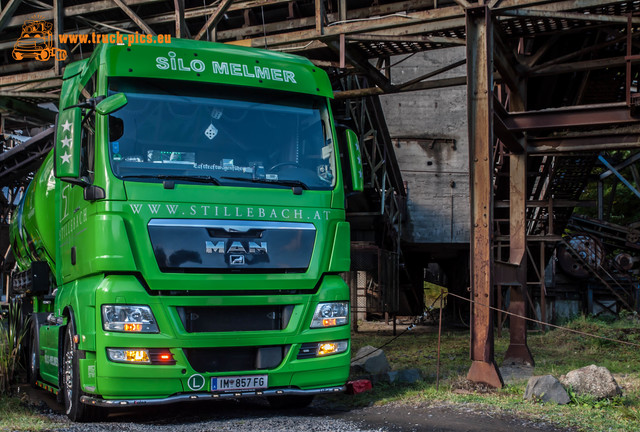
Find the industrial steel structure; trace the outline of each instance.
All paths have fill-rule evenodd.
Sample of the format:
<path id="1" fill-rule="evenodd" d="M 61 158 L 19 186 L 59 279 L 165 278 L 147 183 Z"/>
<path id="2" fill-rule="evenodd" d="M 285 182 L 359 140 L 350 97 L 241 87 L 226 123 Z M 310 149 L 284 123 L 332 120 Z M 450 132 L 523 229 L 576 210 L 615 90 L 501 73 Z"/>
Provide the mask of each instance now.
<path id="1" fill-rule="evenodd" d="M 406 191 L 378 99 L 378 95 L 466 85 L 468 118 L 471 223 L 470 262 L 472 311 L 470 379 L 496 386 L 503 385 L 493 352 L 493 312 L 488 308 L 507 288 L 510 292 L 510 311 L 520 316 L 529 313 L 530 292 L 540 297 L 541 317 L 545 317 L 545 268 L 551 248 L 559 241 L 574 207 L 592 204 L 578 200 L 602 152 L 640 147 L 637 87 L 639 1 L 605 0 L 420 0 L 398 1 L 368 0 L 219 0 L 207 3 L 194 0 L 3 0 L 0 15 L 0 112 L 6 141 L 0 160 L 0 185 L 9 189 L 2 197 L 1 223 L 9 219 L 16 195 L 49 147 L 54 112 L 48 108 L 59 98 L 60 77 L 66 62 L 90 55 L 92 44 L 61 44 L 59 34 L 115 33 L 170 34 L 175 37 L 211 40 L 302 54 L 331 73 L 336 99 L 333 111 L 361 135 L 367 182 L 365 195 L 349 198 L 350 219 L 356 231 L 354 253 L 377 255 L 373 268 L 385 268 L 383 277 L 394 281 L 382 301 L 384 312 L 398 312 L 398 282 L 403 276 L 401 231 L 406 209 Z M 395 56 L 466 46 L 466 59 L 404 82 L 391 81 Z M 65 58 L 15 60 L 12 53 L 22 33 L 22 26 L 29 18 L 53 22 L 53 48 L 68 52 Z M 523 319 L 510 317 L 510 344 L 506 357 L 517 361 L 534 363 L 526 341 L 526 325 Z M 41 133 L 19 145 L 6 131 L 37 131 Z M 466 64 L 466 74 L 444 78 L 440 75 Z M 634 164 L 638 157 L 611 166 L 610 174 Z"/>

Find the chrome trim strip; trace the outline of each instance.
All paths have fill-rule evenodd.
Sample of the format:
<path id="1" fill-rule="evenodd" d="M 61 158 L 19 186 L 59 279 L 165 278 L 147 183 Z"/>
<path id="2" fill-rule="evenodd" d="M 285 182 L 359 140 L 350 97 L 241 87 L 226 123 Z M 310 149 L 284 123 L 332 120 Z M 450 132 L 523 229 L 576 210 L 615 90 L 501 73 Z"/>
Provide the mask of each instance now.
<path id="1" fill-rule="evenodd" d="M 344 392 L 346 390 L 346 386 L 333 387 L 305 390 L 288 388 L 256 390 L 248 391 L 215 393 L 207 392 L 197 392 L 177 395 L 159 399 L 117 399 L 109 400 L 85 395 L 80 398 L 80 402 L 90 405 L 109 407 L 122 407 L 139 406 L 162 405 L 180 402 L 191 401 L 197 401 L 228 398 L 258 397 L 265 396 L 296 395 L 313 395 Z"/>
<path id="2" fill-rule="evenodd" d="M 315 230 L 313 223 L 286 222 L 262 221 L 226 220 L 191 219 L 151 219 L 147 226 L 178 227 L 213 228 L 223 229 L 227 231 L 233 230 L 237 232 L 245 232 L 251 229 L 264 229 L 275 230 L 279 229 L 292 230 Z"/>

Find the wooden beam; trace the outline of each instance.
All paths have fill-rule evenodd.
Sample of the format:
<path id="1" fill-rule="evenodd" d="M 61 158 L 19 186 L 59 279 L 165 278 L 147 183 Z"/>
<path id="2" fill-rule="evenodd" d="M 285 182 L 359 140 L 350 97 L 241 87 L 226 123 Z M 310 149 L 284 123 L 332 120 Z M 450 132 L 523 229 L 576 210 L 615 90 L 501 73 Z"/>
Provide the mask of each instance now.
<path id="1" fill-rule="evenodd" d="M 205 24 L 200 30 L 194 38 L 196 40 L 200 40 L 205 33 L 212 27 L 215 27 L 224 14 L 230 6 L 233 0 L 222 0 L 216 9 L 209 18 Z"/>
<path id="2" fill-rule="evenodd" d="M 147 34 L 156 35 L 156 34 L 137 14 L 122 0 L 113 0 L 127 15 L 132 20 Z"/>

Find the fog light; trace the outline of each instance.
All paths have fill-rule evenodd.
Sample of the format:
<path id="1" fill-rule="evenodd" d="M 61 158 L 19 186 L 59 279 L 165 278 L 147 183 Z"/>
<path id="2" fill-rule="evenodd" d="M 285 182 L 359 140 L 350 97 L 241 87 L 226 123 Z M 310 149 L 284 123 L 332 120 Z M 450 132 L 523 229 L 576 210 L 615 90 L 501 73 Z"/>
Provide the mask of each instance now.
<path id="1" fill-rule="evenodd" d="M 298 353 L 297 359 L 307 359 L 327 356 L 347 352 L 349 344 L 348 340 L 342 340 L 340 341 L 336 341 L 316 343 L 306 343 L 302 344 Z"/>
<path id="2" fill-rule="evenodd" d="M 127 349 L 107 348 L 109 359 L 115 362 L 132 363 L 137 363 L 150 364 L 151 362 L 149 356 L 148 350 L 144 349 Z"/>
<path id="3" fill-rule="evenodd" d="M 337 344 L 335 343 L 321 343 L 318 349 L 318 355 L 322 356 L 323 355 L 334 353 L 337 349 Z"/>

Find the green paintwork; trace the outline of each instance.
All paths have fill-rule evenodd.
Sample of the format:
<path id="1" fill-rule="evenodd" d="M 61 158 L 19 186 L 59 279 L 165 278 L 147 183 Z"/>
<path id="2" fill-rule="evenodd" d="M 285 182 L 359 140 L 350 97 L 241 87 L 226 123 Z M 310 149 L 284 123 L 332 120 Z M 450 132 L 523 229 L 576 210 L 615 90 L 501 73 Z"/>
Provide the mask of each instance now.
<path id="1" fill-rule="evenodd" d="M 127 104 L 127 100 L 126 95 L 122 93 L 118 93 L 110 96 L 98 103 L 96 107 L 96 113 L 103 115 L 107 115 L 112 113 L 123 107 Z"/>
<path id="2" fill-rule="evenodd" d="M 57 386 L 64 324 L 73 319 L 79 338 L 78 348 L 85 353 L 79 364 L 83 392 L 105 398 L 160 398 L 188 390 L 187 380 L 195 372 L 187 361 L 181 348 L 246 346 L 291 345 L 285 360 L 279 367 L 259 372 L 268 373 L 270 387 L 291 386 L 307 389 L 344 385 L 349 371 L 350 351 L 324 358 L 296 360 L 301 343 L 350 339 L 349 325 L 324 329 L 309 329 L 315 306 L 322 301 L 348 301 L 349 289 L 338 273 L 350 270 L 349 224 L 345 222 L 344 195 L 339 157 L 335 158 L 337 176 L 332 190 L 307 190 L 295 195 L 290 188 L 259 187 L 250 183 L 218 186 L 198 183 L 177 183 L 173 189 L 164 187 L 161 182 L 124 181 L 114 176 L 109 161 L 108 114 L 124 104 L 120 95 L 103 100 L 95 111 L 95 166 L 90 179 L 81 179 L 80 118 L 90 110 L 69 107 L 78 103 L 80 92 L 94 74 L 97 79 L 93 97 L 106 96 L 110 76 L 157 78 L 259 88 L 298 93 L 300 98 L 321 96 L 327 105 L 333 93 L 326 73 L 305 59 L 291 55 L 205 42 L 174 39 L 171 45 L 98 46 L 90 58 L 65 67 L 55 150 L 48 156 L 29 187 L 11 229 L 11 240 L 20 270 L 26 270 L 34 259 L 48 261 L 55 279 L 54 315 L 66 319 L 61 326 L 47 325 L 40 328 L 42 380 Z M 240 220 L 312 223 L 316 230 L 316 239 L 308 270 L 303 273 L 256 274 L 239 272 L 230 274 L 164 273 L 159 270 L 149 238 L 148 221 L 156 219 Z M 290 322 L 285 330 L 188 334 L 182 327 L 176 306 L 229 306 L 266 304 L 296 305 Z M 161 332 L 157 334 L 128 334 L 103 331 L 100 305 L 109 303 L 150 305 Z M 106 359 L 106 347 L 170 348 L 178 364 L 164 366 L 115 363 Z M 106 199 L 89 202 L 82 197 L 85 180 L 105 190 Z M 336 146 L 336 132 L 331 120 L 328 145 Z M 276 290 L 297 290 L 297 294 L 272 295 L 265 292 Z M 222 375 L 253 374 L 257 371 L 238 371 Z M 160 290 L 175 292 L 172 296 L 156 295 Z M 73 124 L 65 130 L 65 121 Z M 68 164 L 61 157 L 68 154 Z"/>
<path id="3" fill-rule="evenodd" d="M 81 109 L 76 107 L 63 110 L 59 115 L 56 134 L 55 151 L 56 156 L 55 163 L 55 169 L 56 177 L 61 178 L 67 177 L 71 178 L 75 178 L 79 177 L 80 146 L 81 130 L 80 124 L 81 114 Z"/>
<path id="4" fill-rule="evenodd" d="M 346 139 L 349 153 L 352 184 L 352 190 L 355 192 L 363 192 L 363 182 L 364 184 L 361 153 L 357 136 L 354 131 L 348 129 L 346 132 Z"/>

